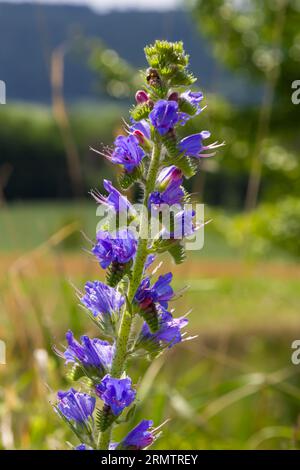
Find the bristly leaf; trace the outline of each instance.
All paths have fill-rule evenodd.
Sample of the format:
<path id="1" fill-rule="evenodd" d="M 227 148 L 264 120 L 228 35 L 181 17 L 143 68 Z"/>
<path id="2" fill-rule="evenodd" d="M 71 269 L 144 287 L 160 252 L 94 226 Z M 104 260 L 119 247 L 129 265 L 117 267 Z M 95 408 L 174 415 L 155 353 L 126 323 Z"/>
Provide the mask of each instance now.
<path id="1" fill-rule="evenodd" d="M 99 432 L 103 432 L 115 421 L 117 417 L 113 414 L 110 407 L 106 405 L 104 405 L 103 409 L 97 409 L 96 414 L 96 425 Z"/>
<path id="2" fill-rule="evenodd" d="M 197 167 L 194 161 L 190 158 L 186 156 L 183 156 L 173 161 L 172 163 L 182 170 L 184 176 L 188 179 L 195 175 L 197 171 Z"/>
<path id="3" fill-rule="evenodd" d="M 70 380 L 75 381 L 76 381 L 85 376 L 85 373 L 82 367 L 78 364 L 74 364 L 70 371 L 68 371 L 67 376 Z"/>
<path id="4" fill-rule="evenodd" d="M 193 74 L 181 69 L 178 66 L 176 70 L 175 69 L 172 76 L 169 82 L 171 86 L 189 86 L 196 82 L 197 79 L 195 78 Z"/>
<path id="5" fill-rule="evenodd" d="M 195 115 L 195 114 L 197 111 L 198 107 L 192 104 L 187 100 L 183 98 L 180 98 L 178 103 L 180 111 L 186 113 L 191 116 Z"/>
<path id="6" fill-rule="evenodd" d="M 140 120 L 148 118 L 151 108 L 148 103 L 142 103 L 137 105 L 129 111 L 132 117 L 135 121 L 140 121 Z"/>
<path id="7" fill-rule="evenodd" d="M 184 247 L 179 242 L 169 247 L 168 251 L 172 257 L 175 263 L 176 264 L 180 264 L 185 261 L 186 257 L 186 252 Z"/>
<path id="8" fill-rule="evenodd" d="M 154 303 L 152 303 L 146 310 L 140 309 L 138 313 L 145 321 L 148 325 L 151 332 L 152 333 L 154 333 L 158 331 L 159 327 L 159 319 L 158 312 Z"/>
<path id="9" fill-rule="evenodd" d="M 184 51 L 182 42 L 171 43 L 167 41 L 156 40 L 154 44 L 144 48 L 147 60 L 150 66 L 158 71 L 163 82 L 167 81 L 169 86 L 187 86 L 193 83 L 196 79 L 187 69 L 189 61 L 189 57 Z"/>
<path id="10" fill-rule="evenodd" d="M 147 61 L 151 67 L 162 69 L 169 64 L 180 65 L 184 67 L 188 65 L 189 60 L 189 56 L 185 54 L 182 41 L 173 43 L 163 40 L 156 40 L 154 44 L 146 47 L 144 49 Z"/>
<path id="11" fill-rule="evenodd" d="M 107 284 L 111 287 L 116 287 L 118 283 L 122 280 L 125 275 L 130 273 L 130 271 L 132 264 L 132 260 L 131 262 L 124 264 L 116 263 L 112 263 L 107 270 L 106 277 Z"/>
<path id="12" fill-rule="evenodd" d="M 169 157 L 173 159 L 178 158 L 179 158 L 181 154 L 179 150 L 178 151 L 176 136 L 174 132 L 170 131 L 166 134 L 167 135 L 162 136 L 162 141 L 167 151 Z"/>
<path id="13" fill-rule="evenodd" d="M 184 188 L 183 187 L 184 194 L 183 201 L 186 205 L 187 204 L 191 203 L 191 194 Z"/>
<path id="14" fill-rule="evenodd" d="M 168 91 L 168 87 L 166 87 L 162 82 L 160 85 L 156 87 L 148 85 L 147 87 L 147 91 L 150 99 L 152 100 L 165 99 Z"/>
<path id="15" fill-rule="evenodd" d="M 143 166 L 141 163 L 139 166 L 134 169 L 131 173 L 124 172 L 119 176 L 118 181 L 120 188 L 125 191 L 130 188 L 133 184 L 140 180 L 141 177 L 143 173 Z"/>

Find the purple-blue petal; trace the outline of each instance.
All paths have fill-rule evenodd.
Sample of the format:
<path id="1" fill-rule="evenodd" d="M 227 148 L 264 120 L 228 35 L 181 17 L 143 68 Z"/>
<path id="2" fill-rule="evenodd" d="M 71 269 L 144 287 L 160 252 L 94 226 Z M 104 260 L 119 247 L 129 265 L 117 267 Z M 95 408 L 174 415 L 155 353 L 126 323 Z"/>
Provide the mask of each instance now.
<path id="1" fill-rule="evenodd" d="M 128 136 L 118 136 L 114 142 L 115 148 L 112 154 L 111 158 L 111 162 L 123 165 L 127 172 L 132 173 L 133 169 L 137 167 L 145 155 L 143 149 L 138 145 L 138 141 L 136 137 L 132 134 Z"/>
<path id="2" fill-rule="evenodd" d="M 171 129 L 172 129 L 179 119 L 178 114 L 178 103 L 175 101 L 160 100 L 156 102 L 156 103 L 152 111 L 150 112 L 149 117 L 152 124 L 157 130 L 160 135 L 164 135 Z"/>
<path id="3" fill-rule="evenodd" d="M 79 392 L 72 388 L 65 392 L 61 391 L 57 392 L 58 401 L 57 406 L 61 413 L 69 420 L 77 422 L 82 424 L 86 421 L 92 416 L 95 407 L 96 399 L 87 394 Z"/>
<path id="4" fill-rule="evenodd" d="M 81 299 L 81 301 L 85 307 L 86 307 L 92 312 L 94 316 L 103 315 L 112 315 L 113 312 L 119 311 L 123 304 L 125 300 L 123 296 L 115 289 L 99 281 L 88 281 L 85 286 L 85 295 Z"/>
<path id="5" fill-rule="evenodd" d="M 130 406 L 133 401 L 134 401 L 136 394 L 135 390 L 132 389 L 132 383 L 130 378 L 128 377 L 121 379 L 112 378 L 108 373 L 102 380 L 101 383 L 96 385 L 96 392 L 99 397 L 103 400 L 106 405 L 110 406 L 111 409 L 114 415 L 119 415 L 124 409 L 126 407 Z"/>
<path id="6" fill-rule="evenodd" d="M 137 426 L 133 428 L 121 442 L 120 445 L 122 449 L 137 450 L 141 450 L 149 446 L 153 443 L 154 439 L 154 434 L 149 430 L 153 425 L 153 421 L 149 420 L 142 420 Z"/>

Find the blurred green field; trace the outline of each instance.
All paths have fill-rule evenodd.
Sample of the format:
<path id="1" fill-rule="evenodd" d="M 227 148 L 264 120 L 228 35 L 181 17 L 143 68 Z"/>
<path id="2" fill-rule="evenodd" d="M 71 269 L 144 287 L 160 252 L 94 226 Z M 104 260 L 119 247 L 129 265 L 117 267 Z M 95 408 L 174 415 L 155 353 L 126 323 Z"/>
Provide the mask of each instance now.
<path id="1" fill-rule="evenodd" d="M 85 235 L 92 240 L 95 235 L 97 223 L 96 207 L 93 200 L 80 203 L 73 203 L 69 201 L 45 202 L 33 202 L 29 203 L 15 202 L 1 208 L 0 215 L 0 252 L 21 252 L 32 250 L 43 243 L 58 231 L 67 225 L 74 224 L 74 231 L 58 246 L 61 248 L 76 251 L 87 246 Z M 208 258 L 225 259 L 240 259 L 244 254 L 233 245 L 228 244 L 226 236 L 226 226 L 222 226 L 224 215 L 229 219 L 230 214 L 205 206 L 205 220 L 212 220 L 205 228 L 205 241 L 203 249 L 192 254 L 194 255 Z M 273 247 L 267 258 L 288 261 L 292 259 L 287 253 Z"/>
<path id="2" fill-rule="evenodd" d="M 186 264 L 174 268 L 174 285 L 177 291 L 189 285 L 187 292 L 174 303 L 178 316 L 191 308 L 189 335 L 199 335 L 192 341 L 186 342 L 167 352 L 150 366 L 143 358 L 129 370 L 135 382 L 140 381 L 138 407 L 135 419 L 153 418 L 156 426 L 170 418 L 154 448 L 160 449 L 269 448 L 299 448 L 298 420 L 300 404 L 300 384 L 299 367 L 291 364 L 291 342 L 300 336 L 299 306 L 300 302 L 299 265 L 279 258 L 262 262 L 247 262 L 214 230 L 213 223 L 207 229 L 204 249 L 198 253 L 190 253 Z M 0 255 L 0 307 L 1 311 L 0 336 L 7 343 L 7 366 L 0 366 L 0 412 L 2 423 L 0 434 L 0 448 L 66 448 L 66 441 L 77 443 L 60 422 L 48 402 L 54 400 L 56 389 L 69 387 L 64 376 L 64 366 L 51 349 L 53 345 L 63 345 L 65 331 L 70 327 L 77 334 L 98 334 L 78 304 L 74 291 L 74 285 L 80 289 L 88 279 L 103 279 L 103 273 L 95 261 L 84 252 L 89 246 L 79 230 L 84 230 L 92 238 L 97 223 L 93 202 L 75 206 L 61 204 L 27 205 L 18 204 L 1 210 Z M 162 272 L 173 268 L 165 258 Z M 119 432 L 125 432 L 127 425 L 123 425 Z"/>

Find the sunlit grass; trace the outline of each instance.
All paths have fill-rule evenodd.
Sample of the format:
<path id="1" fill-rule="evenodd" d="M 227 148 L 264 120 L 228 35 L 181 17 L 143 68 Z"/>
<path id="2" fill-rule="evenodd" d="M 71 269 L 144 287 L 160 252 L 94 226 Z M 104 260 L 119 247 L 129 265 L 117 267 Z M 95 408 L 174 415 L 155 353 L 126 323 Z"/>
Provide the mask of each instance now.
<path id="1" fill-rule="evenodd" d="M 174 268 L 174 288 L 178 291 L 189 285 L 188 291 L 173 304 L 179 316 L 191 309 L 189 334 L 198 334 L 197 338 L 165 353 L 151 366 L 142 358 L 129 370 L 135 382 L 140 381 L 138 406 L 135 419 L 152 418 L 156 425 L 171 417 L 155 447 L 163 449 L 266 448 L 290 448 L 299 447 L 297 425 L 300 406 L 299 367 L 291 365 L 291 342 L 300 335 L 299 306 L 300 302 L 299 269 L 297 265 L 277 263 L 261 264 L 248 264 L 233 256 L 229 248 L 222 249 L 222 242 L 217 234 L 212 234 L 209 245 L 197 255 L 190 253 L 186 264 L 175 268 L 165 259 L 161 272 Z M 39 206 L 27 210 L 17 206 L 11 212 L 7 212 L 4 228 L 0 233 L 2 251 L 0 261 L 0 338 L 5 340 L 7 345 L 7 366 L 0 366 L 0 448 L 66 448 L 66 440 L 76 443 L 74 439 L 60 423 L 49 403 L 56 395 L 51 391 L 70 386 L 62 374 L 64 366 L 52 351 L 52 344 L 63 345 L 65 331 L 70 327 L 77 334 L 99 334 L 89 322 L 74 293 L 74 285 L 81 288 L 88 279 L 103 278 L 103 274 L 96 262 L 82 251 L 89 245 L 81 236 L 62 241 L 67 232 L 63 227 L 72 225 L 75 219 L 81 221 L 75 232 L 82 228 L 92 236 L 95 222 L 94 205 L 83 205 L 80 219 L 76 208 L 74 215 L 67 204 L 59 208 Z M 8 231 L 8 219 L 17 238 L 13 240 Z M 126 433 L 128 425 L 124 424 L 117 433 Z M 149 368 L 142 379 L 144 368 Z M 56 237 L 47 241 L 56 231 Z"/>

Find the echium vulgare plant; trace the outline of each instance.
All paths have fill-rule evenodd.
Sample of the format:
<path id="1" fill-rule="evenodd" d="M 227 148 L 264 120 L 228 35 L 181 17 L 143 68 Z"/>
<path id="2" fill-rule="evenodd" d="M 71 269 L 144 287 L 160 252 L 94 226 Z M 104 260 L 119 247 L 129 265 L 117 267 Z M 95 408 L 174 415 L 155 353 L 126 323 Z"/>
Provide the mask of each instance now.
<path id="1" fill-rule="evenodd" d="M 213 155 L 216 148 L 223 144 L 213 143 L 205 146 L 204 140 L 210 136 L 208 130 L 180 139 L 177 135 L 178 129 L 194 116 L 201 112 L 202 93 L 188 89 L 196 80 L 188 70 L 188 57 L 185 53 L 181 42 L 156 41 L 153 45 L 146 47 L 145 52 L 149 67 L 146 72 L 144 88 L 136 93 L 136 104 L 131 111 L 130 124 L 126 124 L 125 133 L 116 138 L 113 147 L 97 152 L 122 169 L 119 179 L 119 186 L 124 192 L 136 182 L 143 191 L 143 210 L 138 212 L 135 206 L 108 181 L 104 180 L 105 195 L 93 190 L 92 195 L 100 207 L 104 207 L 109 214 L 97 227 L 96 239 L 92 248 L 92 253 L 106 273 L 106 284 L 97 280 L 87 282 L 83 293 L 79 293 L 80 300 L 88 314 L 100 330 L 102 339 L 83 336 L 78 341 L 70 330 L 66 333 L 67 348 L 59 353 L 70 366 L 68 376 L 74 381 L 82 381 L 83 392 L 73 388 L 58 392 L 54 408 L 79 439 L 78 450 L 95 449 L 137 450 L 150 446 L 158 437 L 160 426 L 154 429 L 151 416 L 135 425 L 129 433 L 117 442 L 112 439 L 113 426 L 133 419 L 138 394 L 134 384 L 127 371 L 130 364 L 141 354 L 146 354 L 151 362 L 165 350 L 188 338 L 181 332 L 188 322 L 186 316 L 174 317 L 168 303 L 176 296 L 171 286 L 172 272 L 157 276 L 155 268 L 150 275 L 148 270 L 161 253 L 168 252 L 177 264 L 183 261 L 185 252 L 185 237 L 191 237 L 198 228 L 193 208 L 185 209 L 190 197 L 182 185 L 184 177 L 189 178 L 196 173 L 198 158 Z M 166 227 L 160 213 L 161 206 L 178 207 Z M 160 228 L 155 236 L 150 235 L 149 220 L 156 217 Z M 175 228 L 182 228 L 181 237 L 175 236 Z M 126 224 L 121 225 L 120 221 L 125 215 Z"/>

